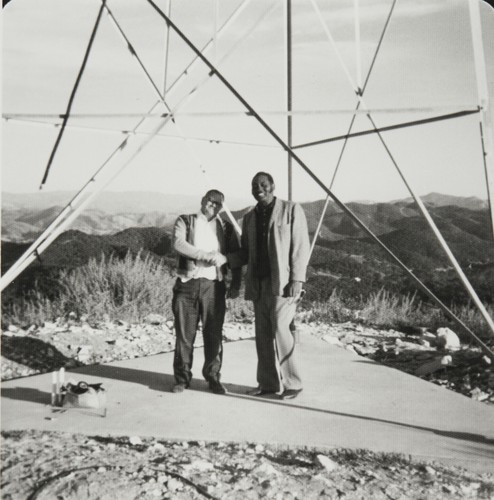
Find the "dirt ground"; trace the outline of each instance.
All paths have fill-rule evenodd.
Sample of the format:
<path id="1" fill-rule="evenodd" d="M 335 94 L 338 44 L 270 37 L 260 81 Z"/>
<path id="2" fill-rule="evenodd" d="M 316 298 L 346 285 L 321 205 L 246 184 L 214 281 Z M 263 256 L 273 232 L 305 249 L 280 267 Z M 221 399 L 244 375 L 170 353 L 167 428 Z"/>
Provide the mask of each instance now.
<path id="1" fill-rule="evenodd" d="M 2 433 L 2 498 L 6 500 L 43 499 L 76 499 L 113 500 L 166 498 L 175 499 L 313 499 L 317 498 L 374 499 L 419 499 L 494 498 L 494 474 L 474 474 L 457 468 L 414 462 L 403 456 L 346 450 L 289 449 L 250 443 L 243 444 L 190 442 L 169 442 L 135 436 L 115 438 L 35 431 Z"/>

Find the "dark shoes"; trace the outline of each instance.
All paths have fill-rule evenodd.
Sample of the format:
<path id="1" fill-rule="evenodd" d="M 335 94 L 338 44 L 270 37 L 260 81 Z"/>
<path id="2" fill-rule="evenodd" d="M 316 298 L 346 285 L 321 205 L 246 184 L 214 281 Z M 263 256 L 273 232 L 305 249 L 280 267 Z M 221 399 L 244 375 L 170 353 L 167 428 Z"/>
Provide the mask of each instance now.
<path id="1" fill-rule="evenodd" d="M 280 394 L 280 399 L 284 400 L 288 400 L 295 399 L 302 390 L 303 389 L 285 389 L 281 395 Z"/>
<path id="2" fill-rule="evenodd" d="M 173 386 L 172 391 L 174 393 L 180 393 L 184 392 L 184 390 L 188 387 L 184 384 L 182 384 L 178 383 Z"/>
<path id="3" fill-rule="evenodd" d="M 246 394 L 250 396 L 260 396 L 270 394 L 274 394 L 278 391 L 274 390 L 268 390 L 258 387 L 247 391 Z"/>
<path id="4" fill-rule="evenodd" d="M 211 391 L 215 394 L 218 394 L 223 395 L 227 393 L 226 389 L 223 385 L 219 380 L 214 380 L 214 379 L 209 381 L 209 387 Z"/>

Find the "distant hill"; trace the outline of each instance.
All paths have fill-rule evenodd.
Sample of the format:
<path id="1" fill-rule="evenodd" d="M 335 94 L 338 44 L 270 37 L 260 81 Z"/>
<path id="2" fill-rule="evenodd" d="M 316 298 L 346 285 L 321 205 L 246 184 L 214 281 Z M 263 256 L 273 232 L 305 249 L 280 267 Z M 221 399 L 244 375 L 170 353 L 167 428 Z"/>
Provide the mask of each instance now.
<path id="1" fill-rule="evenodd" d="M 136 254 L 140 252 L 145 255 L 149 254 L 156 257 L 163 257 L 171 254 L 171 232 L 162 228 L 150 227 L 148 228 L 133 228 L 124 230 L 113 235 L 92 235 L 76 230 L 70 230 L 62 233 L 46 250 L 40 257 L 38 262 L 45 266 L 62 267 L 75 267 L 86 263 L 92 258 L 99 258 L 103 255 L 108 256 L 112 254 L 122 257 L 129 252 Z M 2 242 L 2 268 L 8 268 L 27 249 L 28 245 L 24 243 L 20 244 L 9 242 Z"/>
<path id="2" fill-rule="evenodd" d="M 325 216 L 314 253 L 309 264 L 308 300 L 319 300 L 329 295 L 335 286 L 353 296 L 365 295 L 382 287 L 401 293 L 413 293 L 416 287 L 391 260 L 384 250 L 356 225 L 354 221 L 331 202 Z M 21 281 L 26 288 L 37 277 L 55 273 L 58 269 L 78 266 L 102 255 L 115 255 L 121 258 L 129 252 L 170 262 L 174 255 L 171 244 L 171 225 L 175 219 L 176 214 L 156 213 L 110 214 L 101 211 L 97 220 L 95 213 L 83 213 L 79 223 L 88 229 L 84 231 L 72 229 L 61 234 L 31 267 Z M 349 203 L 349 208 L 410 268 L 436 291 L 447 302 L 458 299 L 467 300 L 442 248 L 414 205 L 403 199 L 392 203 Z M 455 256 L 480 292 L 482 300 L 494 302 L 494 249 L 488 209 L 472 209 L 463 207 L 461 202 L 451 206 L 451 198 L 434 198 L 445 201 L 445 205 L 428 203 L 429 211 Z M 20 256 L 27 246 L 25 241 L 12 242 L 2 240 L 2 271 L 6 270 Z M 320 200 L 302 204 L 306 214 L 312 239 L 325 201 Z M 18 219 L 10 224 L 31 228 L 38 220 L 32 213 L 18 209 Z M 135 223 L 143 225 L 151 221 L 147 227 L 131 227 L 108 234 L 97 234 L 97 231 L 110 233 L 113 224 L 122 225 Z M 37 216 L 48 219 L 53 214 L 53 209 L 44 207 Z M 239 222 L 248 208 L 233 213 Z M 100 225 L 93 229 L 98 220 Z"/>
<path id="3" fill-rule="evenodd" d="M 436 193 L 430 193 L 420 198 L 426 205 L 438 207 L 447 206 L 456 206 L 473 210 L 480 210 L 488 208 L 488 201 L 474 197 L 460 197 Z M 399 202 L 397 203 L 409 204 L 415 201 L 411 198 L 407 198 L 403 200 L 397 200 L 391 203 Z"/>
<path id="4" fill-rule="evenodd" d="M 71 225 L 70 229 L 98 235 L 111 234 L 131 227 L 170 227 L 178 215 L 200 210 L 200 196 L 168 194 L 152 192 L 106 192 L 96 197 Z M 34 240 L 55 218 L 76 193 L 59 191 L 21 194 L 15 193 L 2 193 L 2 241 L 25 242 Z M 236 198 L 227 199 L 229 208 L 237 209 L 247 205 L 249 201 Z"/>

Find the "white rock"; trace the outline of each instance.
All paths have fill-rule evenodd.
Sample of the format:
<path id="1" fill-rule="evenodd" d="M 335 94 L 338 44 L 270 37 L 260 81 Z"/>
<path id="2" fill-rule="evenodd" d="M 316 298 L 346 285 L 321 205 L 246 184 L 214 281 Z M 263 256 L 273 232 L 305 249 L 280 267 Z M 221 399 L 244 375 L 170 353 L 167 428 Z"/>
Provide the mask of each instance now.
<path id="1" fill-rule="evenodd" d="M 12 324 L 11 323 L 8 327 L 8 331 L 13 333 L 17 333 L 19 329 L 18 327 Z"/>
<path id="2" fill-rule="evenodd" d="M 155 443 L 151 448 L 151 450 L 159 452 L 163 452 L 166 449 L 164 445 L 160 443 Z"/>
<path id="3" fill-rule="evenodd" d="M 200 472 L 212 470 L 214 469 L 214 465 L 204 460 L 199 459 L 194 461 L 182 467 L 185 469 L 197 471 L 202 471 Z"/>
<path id="4" fill-rule="evenodd" d="M 436 343 L 437 347 L 446 350 L 454 350 L 460 348 L 460 341 L 458 337 L 455 332 L 446 327 L 437 329 L 437 338 Z"/>
<path id="5" fill-rule="evenodd" d="M 172 478 L 168 480 L 167 485 L 168 490 L 172 492 L 177 491 L 183 489 L 183 485 L 182 482 L 174 478 Z"/>
<path id="6" fill-rule="evenodd" d="M 336 337 L 330 334 L 325 334 L 322 338 L 322 340 L 332 345 L 341 346 L 343 346 L 342 342 Z"/>
<path id="7" fill-rule="evenodd" d="M 131 436 L 133 437 L 129 437 L 129 443 L 133 445 L 139 445 L 143 444 L 141 438 L 137 436 Z"/>
<path id="8" fill-rule="evenodd" d="M 425 468 L 426 473 L 428 473 L 430 475 L 436 475 L 436 470 L 432 467 L 428 465 Z"/>
<path id="9" fill-rule="evenodd" d="M 159 484 L 163 484 L 167 482 L 168 478 L 169 477 L 164 474 L 159 474 L 157 478 L 157 483 Z"/>
<path id="10" fill-rule="evenodd" d="M 271 464 L 267 463 L 262 463 L 251 471 L 251 473 L 259 479 L 264 479 L 268 477 L 277 476 L 279 473 Z"/>
<path id="11" fill-rule="evenodd" d="M 322 466 L 328 471 L 332 471 L 338 468 L 339 466 L 338 464 L 330 459 L 324 455 L 319 454 L 316 458 L 317 458 L 318 463 Z"/>
<path id="12" fill-rule="evenodd" d="M 491 365 L 492 363 L 492 362 L 491 358 L 485 355 L 482 358 L 482 362 L 486 365 Z"/>
<path id="13" fill-rule="evenodd" d="M 82 346 L 78 348 L 77 353 L 77 359 L 82 362 L 87 362 L 91 358 L 93 349 L 92 346 Z"/>

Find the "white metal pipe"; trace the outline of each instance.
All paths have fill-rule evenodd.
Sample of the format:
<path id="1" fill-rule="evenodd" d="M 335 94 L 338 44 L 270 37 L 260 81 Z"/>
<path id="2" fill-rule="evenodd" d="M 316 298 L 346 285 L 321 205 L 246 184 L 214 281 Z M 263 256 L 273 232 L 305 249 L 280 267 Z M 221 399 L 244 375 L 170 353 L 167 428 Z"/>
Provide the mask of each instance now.
<path id="1" fill-rule="evenodd" d="M 360 21 L 359 0 L 354 0 L 354 10 L 355 32 L 355 45 L 356 63 L 356 67 L 357 83 L 359 91 L 361 92 L 363 88 L 362 79 L 362 71 L 361 52 L 360 29 Z"/>
<path id="2" fill-rule="evenodd" d="M 493 238 L 494 236 L 494 135 L 493 116 L 494 112 L 489 97 L 487 74 L 485 59 L 484 47 L 482 37 L 482 30 L 480 14 L 480 0 L 469 0 L 469 9 L 476 77 L 479 104 L 481 108 L 480 117 L 480 124 L 481 142 L 486 180 L 486 184 L 490 210 Z"/>
<path id="3" fill-rule="evenodd" d="M 162 134 L 156 134 L 155 137 L 167 139 L 211 143 L 219 145 L 223 144 L 240 146 L 245 147 L 250 147 L 274 149 L 281 149 L 279 145 L 273 144 L 266 144 L 246 142 L 225 140 L 216 138 L 204 137 L 196 137 L 190 136 L 184 137 L 180 135 Z M 72 125 L 67 125 L 66 128 L 84 131 L 92 131 L 104 133 L 145 136 L 150 135 L 151 132 L 138 131 L 132 130 L 133 131 L 117 130 L 104 128 L 88 127 Z M 58 127 L 61 125 L 46 122 L 42 122 L 27 120 L 12 119 L 12 121 L 18 121 L 28 125 L 46 127 Z"/>
<path id="4" fill-rule="evenodd" d="M 163 81 L 163 96 L 166 97 L 168 75 L 169 57 L 170 35 L 171 31 L 168 27 L 166 28 L 165 47 L 164 72 Z M 167 12 L 168 16 L 171 16 L 172 0 L 167 0 Z"/>
<path id="5" fill-rule="evenodd" d="M 477 104 L 467 103 L 449 106 L 434 106 L 407 108 L 395 108 L 341 109 L 293 110 L 289 111 L 285 110 L 260 110 L 259 113 L 265 116 L 294 116 L 317 115 L 350 114 L 379 114 L 428 113 L 456 111 L 460 111 L 477 107 Z M 164 118 L 165 113 L 76 113 L 70 115 L 71 119 L 103 119 L 143 117 L 147 119 L 153 118 L 158 119 Z M 188 117 L 223 117 L 248 116 L 250 113 L 243 111 L 178 111 L 175 116 Z M 2 117 L 5 121 L 16 119 L 63 119 L 63 116 L 58 113 L 3 113 Z"/>

